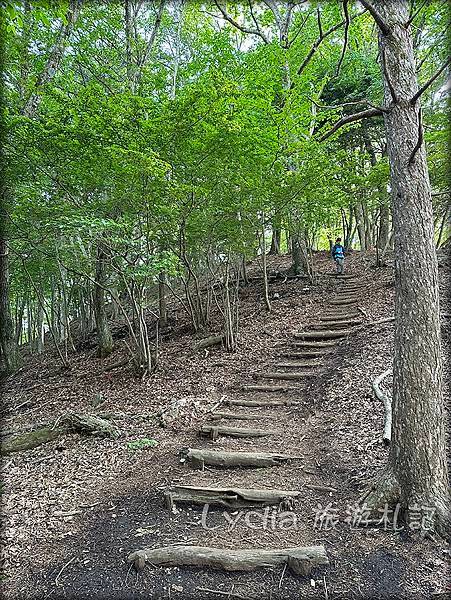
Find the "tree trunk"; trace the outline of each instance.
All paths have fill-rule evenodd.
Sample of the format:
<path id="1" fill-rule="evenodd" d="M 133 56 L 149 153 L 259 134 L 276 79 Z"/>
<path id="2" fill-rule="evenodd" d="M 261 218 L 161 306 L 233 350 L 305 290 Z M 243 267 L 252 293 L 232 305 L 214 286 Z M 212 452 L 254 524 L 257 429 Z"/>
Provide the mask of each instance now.
<path id="1" fill-rule="evenodd" d="M 271 305 L 269 297 L 269 289 L 267 271 L 266 249 L 265 230 L 265 220 L 263 214 L 262 221 L 262 225 L 261 236 L 262 238 L 261 245 L 262 260 L 263 278 L 264 294 L 265 304 L 268 311 L 271 311 Z"/>
<path id="2" fill-rule="evenodd" d="M 377 248 L 381 251 L 385 248 L 387 244 L 389 239 L 390 229 L 390 208 L 387 202 L 382 201 L 380 207 L 379 223 L 377 243 Z"/>
<path id="3" fill-rule="evenodd" d="M 281 234 L 281 228 L 273 222 L 273 226 L 271 244 L 269 252 L 270 255 L 276 255 L 280 254 Z"/>
<path id="4" fill-rule="evenodd" d="M 365 252 L 367 249 L 366 243 L 365 226 L 363 214 L 362 206 L 359 201 L 354 208 L 359 239 L 361 251 Z"/>
<path id="5" fill-rule="evenodd" d="M 35 86 L 24 107 L 23 112 L 26 116 L 32 118 L 37 112 L 42 96 L 40 92 L 41 88 L 52 80 L 59 68 L 82 5 L 82 0 L 70 0 L 68 9 L 65 20 L 61 25 L 57 35 L 56 41 L 51 49 L 46 62 L 41 72 L 38 76 Z"/>
<path id="6" fill-rule="evenodd" d="M 133 29 L 131 0 L 125 0 L 124 6 L 124 10 L 126 49 L 126 61 L 127 87 L 133 94 L 134 88 L 134 70 L 132 46 L 133 36 Z"/>
<path id="7" fill-rule="evenodd" d="M 292 265 L 290 270 L 296 275 L 302 274 L 302 261 L 301 248 L 300 243 L 301 245 L 300 235 L 297 233 L 292 233 L 291 239 L 291 243 Z"/>
<path id="8" fill-rule="evenodd" d="M 106 272 L 106 259 L 104 250 L 100 242 L 97 248 L 96 264 L 95 268 L 96 282 L 94 290 L 94 310 L 98 344 L 98 355 L 101 359 L 110 354 L 113 348 L 113 342 L 108 323 L 105 307 L 105 294 Z"/>
<path id="9" fill-rule="evenodd" d="M 17 368 L 19 359 L 18 347 L 15 342 L 13 320 L 11 315 L 9 285 L 9 272 L 7 230 L 7 191 L 5 183 L 5 175 L 3 172 L 0 194 L 0 349 L 3 362 L 3 366 L 6 373 L 11 373 Z"/>
<path id="10" fill-rule="evenodd" d="M 166 289 L 166 275 L 163 271 L 159 273 L 159 293 L 158 297 L 159 301 L 159 318 L 161 326 L 167 326 L 167 312 Z"/>
<path id="11" fill-rule="evenodd" d="M 419 100 L 414 105 L 411 101 L 418 88 L 411 30 L 405 26 L 409 16 L 409 0 L 385 0 L 374 4 L 390 31 L 379 31 L 379 49 L 384 77 L 385 106 L 390 110 L 384 113 L 391 178 L 395 255 L 395 350 L 393 380 L 393 432 L 389 458 L 389 466 L 376 492 L 382 502 L 399 502 L 403 513 L 412 520 L 414 508 L 436 509 L 432 519 L 437 529 L 443 534 L 449 533 L 449 512 L 450 500 L 446 455 L 439 307 L 438 269 L 434 241 L 432 201 L 425 148 L 423 142 Z M 421 242 L 421 253 L 417 250 Z"/>

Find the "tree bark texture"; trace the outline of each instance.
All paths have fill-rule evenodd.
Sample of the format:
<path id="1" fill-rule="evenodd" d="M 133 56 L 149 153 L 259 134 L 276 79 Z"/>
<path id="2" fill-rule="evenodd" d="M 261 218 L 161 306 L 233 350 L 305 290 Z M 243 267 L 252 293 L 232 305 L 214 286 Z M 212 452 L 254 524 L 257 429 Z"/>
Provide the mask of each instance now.
<path id="1" fill-rule="evenodd" d="M 434 241 L 433 217 L 431 191 L 420 114 L 420 101 L 411 101 L 418 88 L 412 37 L 410 27 L 405 27 L 409 17 L 409 2 L 405 0 L 385 0 L 374 5 L 390 28 L 388 33 L 379 32 L 379 48 L 384 76 L 384 91 L 385 105 L 388 110 L 384 114 L 391 179 L 395 253 L 395 352 L 393 378 L 393 427 L 389 461 L 390 470 L 399 486 L 399 502 L 406 513 L 416 505 L 436 508 L 436 525 L 443 530 L 449 527 L 449 486 L 446 458 L 439 303 L 438 269 Z"/>

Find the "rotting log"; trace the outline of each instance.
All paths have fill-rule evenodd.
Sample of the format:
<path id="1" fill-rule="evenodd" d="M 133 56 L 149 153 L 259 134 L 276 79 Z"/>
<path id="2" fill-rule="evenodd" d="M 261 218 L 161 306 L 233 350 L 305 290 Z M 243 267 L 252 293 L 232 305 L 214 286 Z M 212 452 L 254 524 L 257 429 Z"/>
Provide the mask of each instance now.
<path id="1" fill-rule="evenodd" d="M 306 371 L 304 372 L 277 372 L 255 373 L 252 375 L 256 378 L 270 379 L 293 380 L 299 380 L 311 377 L 316 377 L 320 372 Z"/>
<path id="2" fill-rule="evenodd" d="M 193 504 L 223 506 L 230 509 L 272 505 L 278 505 L 283 510 L 294 509 L 294 500 L 301 495 L 301 491 L 293 491 L 274 489 L 266 489 L 223 488 L 188 486 L 174 486 L 164 492 L 164 495 L 167 507 L 172 511 L 177 502 Z"/>
<path id="3" fill-rule="evenodd" d="M 238 437 L 243 438 L 264 437 L 277 434 L 278 432 L 273 430 L 269 430 L 246 428 L 239 428 L 207 424 L 202 426 L 200 430 L 200 435 L 211 437 L 212 440 L 216 440 L 220 436 Z"/>
<path id="4" fill-rule="evenodd" d="M 211 336 L 203 339 L 194 344 L 192 348 L 193 352 L 195 352 L 217 345 L 221 344 L 225 339 L 225 335 L 223 334 L 221 335 Z"/>
<path id="5" fill-rule="evenodd" d="M 253 420 L 270 419 L 275 418 L 270 414 L 257 414 L 237 413 L 221 412 L 219 411 L 211 413 L 210 418 L 213 420 L 223 420 L 221 419 L 230 420 Z"/>
<path id="6" fill-rule="evenodd" d="M 350 333 L 350 329 L 344 329 L 342 330 L 322 330 L 307 332 L 303 332 L 295 333 L 294 336 L 296 339 L 315 340 L 323 340 L 334 339 L 344 337 Z"/>
<path id="7" fill-rule="evenodd" d="M 50 426 L 45 426 L 31 431 L 11 436 L 2 441 L 1 446 L 1 454 L 4 455 L 11 453 L 32 449 L 41 445 L 52 441 L 56 439 L 66 431 L 64 429 L 56 428 L 54 429 Z"/>
<path id="8" fill-rule="evenodd" d="M 372 385 L 373 390 L 375 395 L 377 399 L 383 402 L 385 410 L 385 415 L 383 435 L 383 441 L 385 445 L 389 445 L 391 442 L 392 418 L 392 402 L 390 396 L 382 391 L 380 387 L 381 382 L 392 372 L 391 368 L 381 374 L 373 380 Z"/>
<path id="9" fill-rule="evenodd" d="M 75 413 L 67 413 L 56 420 L 55 422 L 30 431 L 11 436 L 2 441 L 1 446 L 1 455 L 12 453 L 35 448 L 41 445 L 55 440 L 64 433 L 78 433 L 99 436 L 111 437 L 115 438 L 119 436 L 119 431 L 110 423 L 106 420 L 94 415 Z"/>
<path id="10" fill-rule="evenodd" d="M 68 413 L 61 418 L 60 423 L 64 427 L 70 432 L 75 432 L 98 436 L 115 438 L 119 437 L 119 431 L 110 422 L 95 415 L 79 413 Z"/>
<path id="11" fill-rule="evenodd" d="M 229 571 L 252 571 L 259 568 L 270 567 L 281 565 L 287 565 L 296 575 L 308 576 L 315 567 L 328 565 L 329 561 L 324 546 L 294 547 L 283 549 L 250 549 L 240 550 L 222 549 L 200 546 L 168 546 L 166 547 L 139 550 L 131 553 L 128 557 L 128 562 L 134 565 L 136 570 L 142 570 L 147 563 L 152 566 L 172 567 L 170 566 L 192 566 L 209 567 Z"/>
<path id="12" fill-rule="evenodd" d="M 277 466 L 284 462 L 295 460 L 302 460 L 302 457 L 275 453 L 257 452 L 246 452 L 218 451 L 195 449 L 188 449 L 180 450 L 181 462 L 189 461 L 194 468 L 203 470 L 204 465 L 227 468 L 242 467 L 266 467 Z"/>

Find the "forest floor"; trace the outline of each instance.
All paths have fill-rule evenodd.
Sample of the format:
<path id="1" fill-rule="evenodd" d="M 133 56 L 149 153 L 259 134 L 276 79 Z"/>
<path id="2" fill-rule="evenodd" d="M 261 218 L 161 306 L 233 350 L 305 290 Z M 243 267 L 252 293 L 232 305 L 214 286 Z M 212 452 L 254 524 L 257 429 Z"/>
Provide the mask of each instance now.
<path id="1" fill-rule="evenodd" d="M 385 465 L 389 450 L 382 444 L 383 406 L 372 396 L 371 380 L 391 366 L 393 322 L 357 330 L 339 342 L 323 360 L 321 375 L 293 385 L 297 389 L 281 394 L 271 392 L 271 398 L 289 399 L 294 403 L 289 407 L 241 409 L 262 415 L 257 427 L 274 427 L 280 434 L 255 440 L 220 437 L 216 442 L 199 438 L 198 432 L 212 407 L 229 399 L 263 397 L 238 391 L 241 384 L 254 383 L 253 373 L 274 368 L 295 333 L 316 322 L 342 283 L 333 276 L 333 265 L 325 252 L 314 256 L 319 282 L 313 287 L 304 280 L 271 283 L 272 313 L 266 312 L 260 283 L 255 281 L 241 291 L 239 351 L 231 355 L 219 347 L 192 353 L 192 335 L 182 312 L 174 313 L 171 331 L 163 337 L 160 366 L 154 375 L 141 382 L 126 367 L 104 370 L 125 355 L 124 341 L 118 340 L 116 352 L 102 363 L 89 348 L 71 355 L 72 370 L 62 371 L 53 352 L 28 359 L 19 373 L 4 383 L 3 431 L 24 431 L 37 424 L 51 421 L 64 412 L 115 413 L 121 436 L 116 440 L 70 434 L 34 449 L 10 455 L 3 460 L 2 512 L 4 548 L 3 559 L 3 594 L 5 598 L 50 599 L 235 599 L 408 599 L 445 598 L 449 585 L 449 547 L 432 535 L 421 536 L 405 528 L 395 531 L 393 524 L 353 527 L 354 505 Z M 207 545 L 222 548 L 276 548 L 324 544 L 331 564 L 303 578 L 277 566 L 248 573 L 225 572 L 206 568 L 185 567 L 130 569 L 125 557 L 134 550 L 173 544 Z M 174 484 L 298 490 L 302 492 L 291 514 L 283 517 L 273 509 L 254 509 L 251 520 L 242 513 L 212 508 L 202 517 L 203 508 L 177 504 L 176 513 L 166 509 L 162 491 Z M 355 253 L 346 260 L 346 270 L 365 286 L 359 293 L 359 304 L 368 323 L 393 314 L 393 268 L 374 268 L 374 256 Z M 302 460 L 262 469 L 194 469 L 178 460 L 179 449 L 185 447 L 279 452 L 302 456 Z M 164 428 L 159 425 L 157 412 L 170 406 L 181 409 L 176 418 Z M 440 268 L 444 312 L 449 312 L 445 292 L 449 285 L 449 267 Z M 152 437 L 159 444 L 151 448 L 131 448 L 128 443 Z M 286 269 L 289 257 L 270 257 L 269 269 Z M 305 484 L 333 487 L 336 491 L 308 489 Z M 449 324 L 443 324 L 445 342 L 449 344 Z"/>

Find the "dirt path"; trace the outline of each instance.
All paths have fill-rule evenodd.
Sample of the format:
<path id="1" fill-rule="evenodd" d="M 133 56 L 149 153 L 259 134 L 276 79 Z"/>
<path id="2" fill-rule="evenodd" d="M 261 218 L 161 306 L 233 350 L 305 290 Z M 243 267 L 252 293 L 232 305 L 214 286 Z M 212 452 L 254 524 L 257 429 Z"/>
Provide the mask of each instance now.
<path id="1" fill-rule="evenodd" d="M 336 333 L 359 323 L 387 316 L 385 307 L 390 305 L 390 292 L 380 305 L 374 306 L 375 293 L 385 294 L 387 280 L 373 282 L 366 271 L 361 270 L 351 279 L 324 277 L 322 290 L 310 305 L 303 326 L 281 324 L 274 334 L 260 326 L 256 337 L 265 338 L 266 353 L 255 343 L 255 355 L 240 365 L 240 356 L 228 373 L 205 411 L 164 437 L 157 433 L 160 443 L 157 449 L 122 455 L 110 441 L 98 450 L 98 442 L 86 445 L 86 452 L 97 452 L 104 469 L 104 478 L 80 481 L 86 488 L 85 504 L 78 503 L 71 516 L 67 504 L 63 522 L 51 536 L 51 550 L 46 540 L 35 539 L 34 556 L 23 558 L 28 571 L 22 587 L 15 582 L 8 597 L 47 598 L 201 598 L 291 599 L 300 598 L 428 598 L 432 592 L 444 590 L 447 579 L 445 547 L 440 541 L 418 540 L 405 531 L 395 532 L 391 525 L 352 528 L 357 517 L 353 506 L 388 456 L 381 439 L 383 409 L 371 398 L 369 381 L 386 367 L 390 359 L 390 330 L 369 333 L 361 328 L 348 335 Z M 315 569 L 309 577 L 302 577 L 281 566 L 247 573 L 192 567 L 155 568 L 149 564 L 139 574 L 126 563 L 127 554 L 135 550 L 176 544 L 235 549 L 324 545 L 331 565 Z M 300 493 L 293 506 L 238 509 L 177 503 L 171 512 L 164 502 L 164 492 L 176 486 L 197 486 L 294 490 Z M 273 467 L 223 469 L 206 466 L 202 471 L 178 460 L 179 448 L 235 452 L 270 452 L 302 457 Z M 212 423 L 216 426 L 277 430 L 275 435 L 257 438 L 238 438 L 220 435 L 215 441 L 198 435 L 202 425 L 212 422 L 211 410 L 216 405 L 215 411 L 257 416 L 255 420 L 223 419 Z M 245 385 L 287 386 L 287 391 L 243 391 Z M 77 456 L 69 473 L 66 457 L 60 466 L 68 480 L 77 473 Z M 240 406 L 232 403 L 243 401 L 281 402 L 274 406 Z M 298 311 L 303 299 L 298 293 L 286 302 Z M 309 373 L 308 377 L 286 381 L 286 373 Z M 57 476 L 59 462 L 52 457 L 50 471 Z M 254 376 L 273 372 L 271 380 Z M 101 494 L 92 493 L 97 484 L 101 486 Z M 291 289 L 299 290 L 300 283 L 290 283 Z"/>

